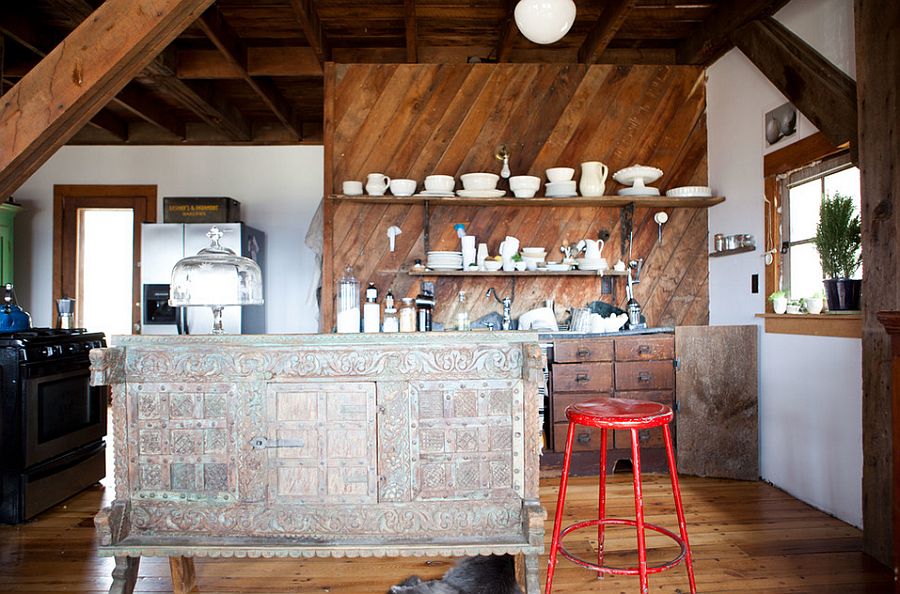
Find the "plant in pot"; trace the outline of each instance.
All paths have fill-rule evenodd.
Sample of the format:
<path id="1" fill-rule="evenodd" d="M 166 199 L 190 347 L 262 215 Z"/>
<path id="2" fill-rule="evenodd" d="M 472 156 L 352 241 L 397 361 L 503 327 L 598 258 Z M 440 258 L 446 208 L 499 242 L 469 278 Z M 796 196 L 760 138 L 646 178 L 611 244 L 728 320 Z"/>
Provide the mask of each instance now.
<path id="1" fill-rule="evenodd" d="M 786 311 L 788 300 L 786 293 L 783 291 L 776 291 L 770 294 L 768 298 L 772 303 L 774 313 L 779 314 L 784 314 Z"/>
<path id="2" fill-rule="evenodd" d="M 852 198 L 836 192 L 832 197 L 824 196 L 820 209 L 820 220 L 817 226 L 814 242 L 820 257 L 828 306 L 830 311 L 858 310 L 860 306 L 861 280 L 851 278 L 861 263 L 861 224 L 859 215 L 855 212 Z"/>
<path id="3" fill-rule="evenodd" d="M 820 290 L 811 296 L 804 298 L 804 307 L 809 314 L 817 314 L 821 313 L 824 306 L 824 291 Z"/>

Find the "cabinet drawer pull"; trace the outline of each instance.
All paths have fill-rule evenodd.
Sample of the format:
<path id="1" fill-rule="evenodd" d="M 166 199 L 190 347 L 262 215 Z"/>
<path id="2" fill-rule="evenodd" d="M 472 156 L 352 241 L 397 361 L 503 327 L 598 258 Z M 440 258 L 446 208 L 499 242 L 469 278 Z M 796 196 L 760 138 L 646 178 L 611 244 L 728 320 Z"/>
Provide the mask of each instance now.
<path id="1" fill-rule="evenodd" d="M 578 434 L 576 439 L 579 444 L 583 444 L 590 443 L 591 439 L 591 437 L 590 433 L 584 432 L 585 433 L 580 433 Z"/>
<path id="2" fill-rule="evenodd" d="M 576 353 L 577 357 L 582 358 L 588 357 L 591 353 L 592 352 L 588 349 L 584 348 L 579 348 Z"/>
<path id="3" fill-rule="evenodd" d="M 649 441 L 651 437 L 650 431 L 648 429 L 644 429 L 638 431 L 639 442 L 643 443 Z"/>
<path id="4" fill-rule="evenodd" d="M 652 349 L 650 345 L 644 344 L 642 344 L 638 346 L 637 351 L 638 354 L 648 354 L 652 352 Z"/>
<path id="5" fill-rule="evenodd" d="M 638 373 L 638 381 L 643 383 L 650 382 L 652 379 L 652 374 L 646 371 L 642 371 Z"/>
<path id="6" fill-rule="evenodd" d="M 578 383 L 590 382 L 590 375 L 586 373 L 577 373 L 576 376 L 575 381 Z"/>

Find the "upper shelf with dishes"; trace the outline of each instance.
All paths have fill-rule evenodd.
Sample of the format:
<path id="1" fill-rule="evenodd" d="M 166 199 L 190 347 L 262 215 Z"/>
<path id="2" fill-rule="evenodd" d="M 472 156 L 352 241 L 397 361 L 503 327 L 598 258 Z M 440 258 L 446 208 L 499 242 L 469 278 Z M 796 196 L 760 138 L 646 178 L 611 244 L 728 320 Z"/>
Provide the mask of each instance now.
<path id="1" fill-rule="evenodd" d="M 625 168 L 613 174 L 612 179 L 626 187 L 618 189 L 616 195 L 604 195 L 608 170 L 604 164 L 597 162 L 582 163 L 582 174 L 579 183 L 574 180 L 575 168 L 555 167 L 546 170 L 547 180 L 544 196 L 537 196 L 542 180 L 538 176 L 523 175 L 508 177 L 507 168 L 500 175 L 484 172 L 469 173 L 459 176 L 464 189 L 455 190 L 456 180 L 452 175 L 430 175 L 425 178 L 425 189 L 417 192 L 419 182 L 413 179 L 392 179 L 381 173 L 368 174 L 365 188 L 362 181 L 343 181 L 343 193 L 330 196 L 344 202 L 413 204 L 426 203 L 459 206 L 467 205 L 484 206 L 593 206 L 619 207 L 633 205 L 639 207 L 709 207 L 724 201 L 724 197 L 713 196 L 710 188 L 703 186 L 689 186 L 669 189 L 663 197 L 658 188 L 645 185 L 660 178 L 663 172 L 657 168 L 638 165 Z M 515 197 L 508 197 L 505 190 L 496 188 L 501 176 L 508 179 L 510 189 Z"/>

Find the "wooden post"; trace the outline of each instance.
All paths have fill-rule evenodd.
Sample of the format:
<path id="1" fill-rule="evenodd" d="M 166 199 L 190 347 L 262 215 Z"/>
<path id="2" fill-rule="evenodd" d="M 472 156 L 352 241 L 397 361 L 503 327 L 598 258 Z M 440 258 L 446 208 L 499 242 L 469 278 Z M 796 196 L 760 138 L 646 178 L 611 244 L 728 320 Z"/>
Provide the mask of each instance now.
<path id="1" fill-rule="evenodd" d="M 169 557 L 170 569 L 174 594 L 186 594 L 194 590 L 196 583 L 196 576 L 193 558 L 181 556 L 179 557 Z"/>
<path id="2" fill-rule="evenodd" d="M 83 22 L 0 100 L 0 191 L 0 196 L 8 196 L 17 188 L 99 111 L 139 72 L 211 4 L 214 0 L 108 0 Z"/>

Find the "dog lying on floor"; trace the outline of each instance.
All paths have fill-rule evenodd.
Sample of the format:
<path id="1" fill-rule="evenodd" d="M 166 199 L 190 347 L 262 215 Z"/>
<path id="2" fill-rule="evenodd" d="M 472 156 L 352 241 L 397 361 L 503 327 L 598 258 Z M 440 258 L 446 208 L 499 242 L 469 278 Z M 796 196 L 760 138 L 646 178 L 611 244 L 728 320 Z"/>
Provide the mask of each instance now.
<path id="1" fill-rule="evenodd" d="M 422 581 L 418 576 L 412 576 L 400 584 L 392 586 L 388 594 L 523 594 L 516 581 L 514 559 L 509 555 L 488 555 L 463 558 L 459 561 L 439 580 Z"/>

